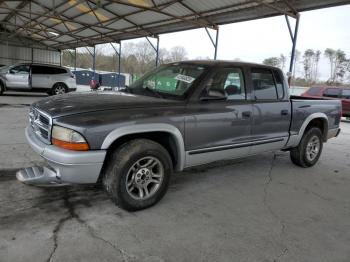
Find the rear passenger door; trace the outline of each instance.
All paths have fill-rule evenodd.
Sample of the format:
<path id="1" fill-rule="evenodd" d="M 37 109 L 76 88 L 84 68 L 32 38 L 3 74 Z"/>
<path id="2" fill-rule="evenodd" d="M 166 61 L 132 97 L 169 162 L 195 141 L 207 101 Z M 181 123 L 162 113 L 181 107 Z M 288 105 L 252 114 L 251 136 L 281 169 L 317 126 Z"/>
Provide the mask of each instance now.
<path id="1" fill-rule="evenodd" d="M 31 84 L 33 89 L 46 89 L 51 88 L 51 81 L 50 76 L 51 70 L 50 72 L 50 67 L 37 65 L 32 65 L 31 70 Z"/>
<path id="2" fill-rule="evenodd" d="M 289 134 L 289 129 L 291 118 L 291 106 L 288 94 L 285 94 L 284 89 L 285 82 L 281 72 L 277 70 L 262 68 L 251 68 L 251 77 L 250 77 L 252 86 L 253 110 L 252 138 L 254 142 L 254 146 L 252 148 L 252 152 L 257 153 L 271 150 L 280 149 L 286 144 Z"/>

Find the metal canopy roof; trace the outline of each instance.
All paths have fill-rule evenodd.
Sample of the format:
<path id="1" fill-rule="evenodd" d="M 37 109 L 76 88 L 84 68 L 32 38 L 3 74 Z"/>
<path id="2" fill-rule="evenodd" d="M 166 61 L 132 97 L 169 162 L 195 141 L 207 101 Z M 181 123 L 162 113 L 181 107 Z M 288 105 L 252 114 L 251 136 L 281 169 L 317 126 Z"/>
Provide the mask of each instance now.
<path id="1" fill-rule="evenodd" d="M 218 25 L 269 17 L 284 14 L 295 16 L 298 12 L 346 4 L 350 4 L 350 0 L 217 0 L 213 1 L 203 0 L 101 0 L 95 1 L 83 0 L 42 0 L 12 1 L 0 0 L 0 30 L 6 39 L 21 38 L 49 48 L 60 49 L 65 49 L 84 46 L 89 46 L 102 43 L 113 42 L 147 36 L 156 36 L 160 34 L 204 27 L 216 29 Z"/>

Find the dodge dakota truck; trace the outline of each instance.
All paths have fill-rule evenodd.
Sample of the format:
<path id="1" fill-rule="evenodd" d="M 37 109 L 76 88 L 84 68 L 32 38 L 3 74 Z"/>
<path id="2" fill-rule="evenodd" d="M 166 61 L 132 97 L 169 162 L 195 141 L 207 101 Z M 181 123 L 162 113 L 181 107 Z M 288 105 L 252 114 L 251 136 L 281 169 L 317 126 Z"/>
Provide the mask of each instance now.
<path id="1" fill-rule="evenodd" d="M 173 172 L 219 160 L 239 158 L 275 150 L 290 151 L 291 162 L 301 167 L 311 167 L 317 162 L 321 154 L 323 143 L 339 134 L 339 126 L 341 115 L 341 102 L 337 100 L 322 100 L 290 97 L 286 80 L 280 69 L 263 65 L 228 61 L 187 61 L 163 65 L 144 76 L 121 92 L 93 92 L 65 94 L 43 99 L 33 104 L 30 109 L 28 126 L 25 131 L 26 137 L 33 150 L 46 160 L 46 165 L 26 168 L 17 172 L 17 180 L 34 185 L 56 186 L 74 184 L 102 183 L 106 191 L 115 204 L 127 210 L 134 211 L 152 206 L 162 198 L 167 190 L 170 176 Z"/>

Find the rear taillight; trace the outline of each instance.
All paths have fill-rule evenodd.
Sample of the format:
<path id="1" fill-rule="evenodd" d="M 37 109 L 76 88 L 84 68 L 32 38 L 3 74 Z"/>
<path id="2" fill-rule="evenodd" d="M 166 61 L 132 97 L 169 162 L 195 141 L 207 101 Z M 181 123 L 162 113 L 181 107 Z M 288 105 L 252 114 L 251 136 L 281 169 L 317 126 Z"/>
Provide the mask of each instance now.
<path id="1" fill-rule="evenodd" d="M 70 73 L 70 77 L 74 79 L 77 78 L 74 76 L 76 75 L 71 72 Z"/>

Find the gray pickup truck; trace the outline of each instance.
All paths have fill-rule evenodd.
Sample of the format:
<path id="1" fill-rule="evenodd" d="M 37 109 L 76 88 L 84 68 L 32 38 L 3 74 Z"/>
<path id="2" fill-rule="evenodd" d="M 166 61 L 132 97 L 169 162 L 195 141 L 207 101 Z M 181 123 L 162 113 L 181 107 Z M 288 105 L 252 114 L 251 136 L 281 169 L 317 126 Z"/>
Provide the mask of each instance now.
<path id="1" fill-rule="evenodd" d="M 292 162 L 300 167 L 311 167 L 319 160 L 323 143 L 340 133 L 339 125 L 341 116 L 341 102 L 337 100 L 322 100 L 299 98 L 291 99 L 288 92 L 288 85 L 280 69 L 263 65 L 223 61 L 188 61 L 164 65 L 147 74 L 121 92 L 94 92 L 66 94 L 44 99 L 32 105 L 29 115 L 30 124 L 25 131 L 27 140 L 33 149 L 45 159 L 47 164 L 41 167 L 30 167 L 17 172 L 17 178 L 24 183 L 39 185 L 85 184 L 102 182 L 111 199 L 119 206 L 127 210 L 137 210 L 146 208 L 158 202 L 166 192 L 172 172 L 218 160 L 239 158 L 268 151 L 282 150 L 289 151 Z"/>

